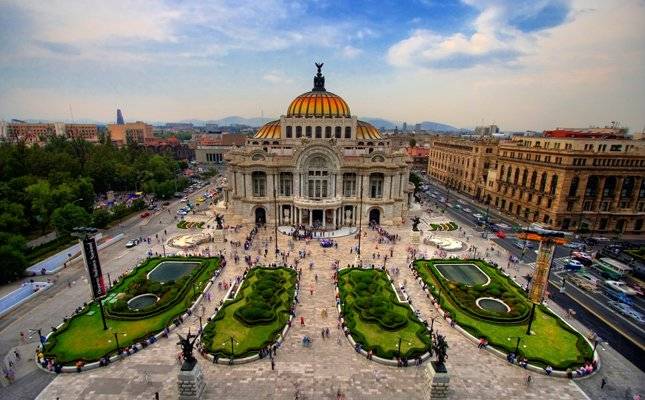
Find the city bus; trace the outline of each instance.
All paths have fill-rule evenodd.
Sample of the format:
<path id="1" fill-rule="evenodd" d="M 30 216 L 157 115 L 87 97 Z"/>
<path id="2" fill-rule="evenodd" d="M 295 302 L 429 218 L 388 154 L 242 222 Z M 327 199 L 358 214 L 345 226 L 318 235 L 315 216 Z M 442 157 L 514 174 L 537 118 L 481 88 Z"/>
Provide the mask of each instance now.
<path id="1" fill-rule="evenodd" d="M 609 258 L 605 257 L 597 260 L 592 263 L 592 267 L 599 271 L 602 275 L 611 279 L 617 280 L 623 277 L 632 271 L 631 267 L 619 261 Z"/>

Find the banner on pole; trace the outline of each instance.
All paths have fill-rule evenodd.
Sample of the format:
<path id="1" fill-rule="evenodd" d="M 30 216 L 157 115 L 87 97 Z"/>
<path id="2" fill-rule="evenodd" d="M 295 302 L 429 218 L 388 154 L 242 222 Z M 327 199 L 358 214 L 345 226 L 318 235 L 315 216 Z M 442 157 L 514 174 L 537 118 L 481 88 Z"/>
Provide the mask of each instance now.
<path id="1" fill-rule="evenodd" d="M 90 281 L 93 296 L 95 300 L 102 297 L 107 293 L 99 260 L 97 247 L 94 237 L 87 237 L 82 240 L 82 246 L 83 254 Z"/>

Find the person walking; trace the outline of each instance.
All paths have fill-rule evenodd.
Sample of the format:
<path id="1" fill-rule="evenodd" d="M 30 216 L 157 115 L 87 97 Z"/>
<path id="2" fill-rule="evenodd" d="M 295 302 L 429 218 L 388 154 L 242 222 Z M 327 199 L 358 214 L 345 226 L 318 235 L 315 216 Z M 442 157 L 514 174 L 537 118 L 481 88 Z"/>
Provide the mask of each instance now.
<path id="1" fill-rule="evenodd" d="M 305 324 L 304 318 L 302 315 L 300 319 L 301 326 L 304 326 Z"/>
<path id="2" fill-rule="evenodd" d="M 604 388 L 607 383 L 606 377 L 603 377 L 601 380 L 601 389 L 605 389 Z"/>
<path id="3" fill-rule="evenodd" d="M 275 362 L 274 358 L 271 358 L 271 369 L 274 370 L 275 370 Z"/>
<path id="4" fill-rule="evenodd" d="M 526 382 L 527 389 L 529 387 L 532 381 L 532 377 L 531 375 L 527 375 Z"/>

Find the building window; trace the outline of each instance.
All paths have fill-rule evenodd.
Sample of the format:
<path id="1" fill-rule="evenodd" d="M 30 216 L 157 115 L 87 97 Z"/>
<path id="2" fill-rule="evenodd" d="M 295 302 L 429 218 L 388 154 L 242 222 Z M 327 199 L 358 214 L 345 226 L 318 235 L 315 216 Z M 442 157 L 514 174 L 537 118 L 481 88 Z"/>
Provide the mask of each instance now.
<path id="1" fill-rule="evenodd" d="M 644 221 L 643 219 L 639 219 L 635 221 L 634 226 L 634 231 L 641 231 L 643 227 L 643 223 Z"/>
<path id="2" fill-rule="evenodd" d="M 583 204 L 583 211 L 591 211 L 592 209 L 592 202 L 590 201 L 585 201 Z"/>
<path id="3" fill-rule="evenodd" d="M 611 145 L 610 147 L 610 151 L 621 151 L 622 149 L 622 145 L 618 144 L 614 145 Z"/>
<path id="4" fill-rule="evenodd" d="M 616 177 L 612 176 L 606 178 L 602 194 L 603 197 L 613 197 L 616 185 Z"/>
<path id="5" fill-rule="evenodd" d="M 558 176 L 554 174 L 555 175 L 552 175 L 550 187 L 550 193 L 551 195 L 555 195 L 556 193 L 558 180 Z"/>
<path id="6" fill-rule="evenodd" d="M 266 172 L 256 171 L 252 173 L 252 177 L 253 195 L 255 197 L 266 197 Z"/>
<path id="7" fill-rule="evenodd" d="M 325 129 L 325 138 L 331 138 L 331 136 L 332 128 L 330 126 L 326 126 Z"/>
<path id="8" fill-rule="evenodd" d="M 371 173 L 370 176 L 370 198 L 383 198 L 383 191 L 384 175 L 381 173 Z"/>
<path id="9" fill-rule="evenodd" d="M 575 176 L 572 179 L 569 189 L 568 197 L 572 197 L 576 196 L 579 184 L 579 177 Z"/>
<path id="10" fill-rule="evenodd" d="M 316 126 L 315 129 L 315 138 L 322 138 L 322 127 L 320 126 Z"/>
<path id="11" fill-rule="evenodd" d="M 351 127 L 345 127 L 345 139 L 350 139 L 351 137 Z"/>
<path id="12" fill-rule="evenodd" d="M 280 173 L 280 195 L 283 196 L 291 196 L 292 194 L 292 188 L 293 178 L 292 173 L 288 172 L 284 172 Z"/>
<path id="13" fill-rule="evenodd" d="M 535 188 L 537 177 L 537 172 L 535 171 L 533 171 L 531 178 L 530 184 L 530 188 L 532 189 L 536 189 Z"/>
<path id="14" fill-rule="evenodd" d="M 566 211 L 572 211 L 573 209 L 574 203 L 573 201 L 569 201 L 567 202 Z"/>
<path id="15" fill-rule="evenodd" d="M 292 126 L 287 126 L 286 129 L 286 137 L 288 138 L 292 138 Z"/>
<path id="16" fill-rule="evenodd" d="M 305 135 L 307 138 L 311 138 L 312 136 L 312 127 L 310 126 L 306 126 L 305 131 Z"/>
<path id="17" fill-rule="evenodd" d="M 342 128 L 340 126 L 336 126 L 338 127 L 335 127 L 335 138 L 340 139 L 341 139 L 342 135 Z"/>
<path id="18" fill-rule="evenodd" d="M 344 197 L 356 197 L 356 189 L 357 175 L 354 173 L 344 173 L 343 176 L 343 193 Z"/>
<path id="19" fill-rule="evenodd" d="M 544 192 L 546 187 L 547 177 L 547 173 L 545 172 L 543 172 L 541 176 L 541 179 L 539 189 L 542 192 Z"/>
<path id="20" fill-rule="evenodd" d="M 607 228 L 608 219 L 606 218 L 601 218 L 599 222 L 599 230 L 606 230 Z"/>
<path id="21" fill-rule="evenodd" d="M 296 126 L 296 138 L 301 138 L 302 136 L 302 127 L 300 126 Z"/>

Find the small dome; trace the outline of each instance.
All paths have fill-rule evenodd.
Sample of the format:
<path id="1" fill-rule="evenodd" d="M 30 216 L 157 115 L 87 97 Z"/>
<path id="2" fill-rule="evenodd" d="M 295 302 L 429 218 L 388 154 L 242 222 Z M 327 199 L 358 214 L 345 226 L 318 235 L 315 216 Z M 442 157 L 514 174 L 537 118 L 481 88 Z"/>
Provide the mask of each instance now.
<path id="1" fill-rule="evenodd" d="M 305 93 L 295 98 L 291 103 L 287 112 L 287 117 L 349 117 L 351 116 L 349 107 L 345 101 L 339 96 L 333 93 L 323 90 L 318 90 Z"/>
<path id="2" fill-rule="evenodd" d="M 381 134 L 380 134 L 379 130 L 372 125 L 366 122 L 358 120 L 357 123 L 356 138 L 360 140 L 360 139 L 369 140 L 377 140 L 382 138 Z"/>
<path id="3" fill-rule="evenodd" d="M 259 139 L 280 139 L 281 135 L 281 129 L 279 120 L 275 120 L 267 123 L 260 128 L 253 137 Z"/>

